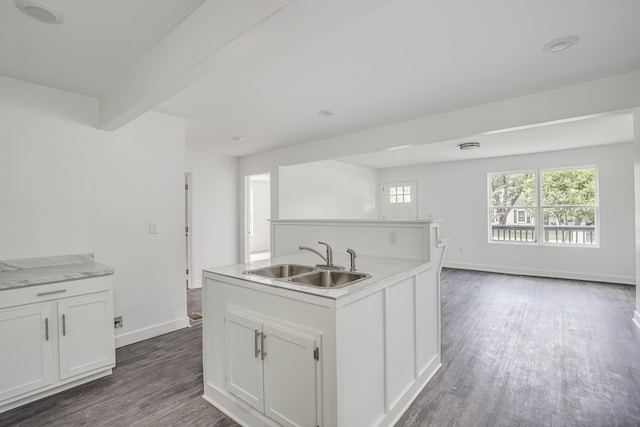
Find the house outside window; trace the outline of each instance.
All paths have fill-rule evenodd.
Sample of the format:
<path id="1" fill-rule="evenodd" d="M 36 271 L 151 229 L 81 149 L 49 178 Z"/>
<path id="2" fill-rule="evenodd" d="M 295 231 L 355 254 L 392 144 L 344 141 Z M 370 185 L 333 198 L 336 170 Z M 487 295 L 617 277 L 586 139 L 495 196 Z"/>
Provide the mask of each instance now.
<path id="1" fill-rule="evenodd" d="M 526 171 L 488 174 L 489 212 L 489 242 L 518 243 L 570 246 L 597 247 L 599 242 L 597 188 L 597 171 L 595 167 Z"/>

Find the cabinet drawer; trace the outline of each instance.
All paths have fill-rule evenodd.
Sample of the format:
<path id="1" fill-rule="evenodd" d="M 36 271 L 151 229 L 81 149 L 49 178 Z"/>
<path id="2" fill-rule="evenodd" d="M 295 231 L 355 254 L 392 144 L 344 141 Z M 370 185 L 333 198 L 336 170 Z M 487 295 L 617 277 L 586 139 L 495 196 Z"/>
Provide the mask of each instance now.
<path id="1" fill-rule="evenodd" d="M 112 289 L 111 276 L 101 276 L 92 278 L 47 284 L 30 286 L 14 289 L 4 290 L 0 291 L 0 309 L 9 307 L 35 303 L 69 297 L 105 291 Z"/>

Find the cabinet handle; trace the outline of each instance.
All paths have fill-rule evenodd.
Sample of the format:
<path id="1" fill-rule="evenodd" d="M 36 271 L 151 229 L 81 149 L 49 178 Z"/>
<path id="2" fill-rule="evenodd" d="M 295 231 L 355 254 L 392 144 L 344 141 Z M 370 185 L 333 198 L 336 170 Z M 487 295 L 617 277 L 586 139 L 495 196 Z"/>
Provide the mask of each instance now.
<path id="1" fill-rule="evenodd" d="M 262 334 L 257 331 L 259 330 L 254 330 L 255 334 L 254 345 L 255 353 L 254 357 L 257 358 L 260 353 L 259 345 L 258 340 L 259 342 L 259 336 Z"/>
<path id="2" fill-rule="evenodd" d="M 263 361 L 267 353 L 265 349 L 265 340 L 267 336 L 266 334 L 262 333 L 261 336 L 261 347 L 262 351 L 261 358 Z"/>
<path id="3" fill-rule="evenodd" d="M 47 342 L 49 339 L 49 325 L 48 318 L 45 318 L 45 338 Z"/>
<path id="4" fill-rule="evenodd" d="M 57 290 L 49 291 L 38 293 L 37 294 L 38 297 L 62 293 L 66 292 L 66 289 L 61 289 Z"/>
<path id="5" fill-rule="evenodd" d="M 62 328 L 63 336 L 66 336 L 66 318 L 64 313 L 62 316 Z"/>

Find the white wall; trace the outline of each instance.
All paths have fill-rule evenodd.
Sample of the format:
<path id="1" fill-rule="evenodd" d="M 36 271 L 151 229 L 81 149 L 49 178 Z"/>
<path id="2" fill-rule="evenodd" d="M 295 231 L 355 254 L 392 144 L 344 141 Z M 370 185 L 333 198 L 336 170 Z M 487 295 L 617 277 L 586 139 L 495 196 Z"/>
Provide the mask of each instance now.
<path id="1" fill-rule="evenodd" d="M 270 250 L 270 224 L 269 222 L 271 209 L 270 208 L 270 180 L 258 180 L 250 179 L 250 186 L 254 197 L 253 206 L 253 234 L 250 238 L 250 253 L 267 252 Z"/>
<path id="2" fill-rule="evenodd" d="M 378 215 L 376 200 L 377 196 L 377 170 L 332 160 L 327 160 L 298 165 L 281 167 L 279 171 L 279 219 L 376 219 Z"/>
<path id="3" fill-rule="evenodd" d="M 186 151 L 184 169 L 192 173 L 193 199 L 193 224 L 192 235 L 195 247 L 194 260 L 194 279 L 196 287 L 202 287 L 202 268 L 233 264 L 238 262 L 238 230 L 237 199 L 239 192 L 237 181 L 237 159 L 230 157 L 204 152 Z"/>
<path id="4" fill-rule="evenodd" d="M 636 90 L 640 85 L 640 71 L 576 84 L 560 88 L 476 106 L 423 117 L 407 121 L 340 135 L 338 136 L 280 148 L 244 157 L 239 161 L 239 178 L 267 171 L 271 172 L 272 188 L 272 218 L 282 218 L 279 214 L 278 173 L 279 166 L 298 164 L 384 150 L 398 145 L 434 143 L 477 135 L 484 132 L 548 122 L 556 120 L 585 116 L 640 107 L 640 91 Z M 239 211 L 243 213 L 243 199 L 239 198 Z M 241 240 L 240 253 L 244 253 L 244 246 Z"/>
<path id="5" fill-rule="evenodd" d="M 425 218 L 432 213 L 434 218 L 443 220 L 441 236 L 451 238 L 445 262 L 445 266 L 512 273 L 595 280 L 619 283 L 635 283 L 634 236 L 632 231 L 634 221 L 633 148 L 631 142 L 583 149 L 526 155 L 385 169 L 379 171 L 380 180 L 414 177 L 418 182 L 419 206 L 419 218 Z M 581 166 L 594 165 L 598 168 L 599 180 L 600 221 L 601 241 L 600 248 L 576 248 L 527 245 L 512 245 L 488 243 L 487 173 L 542 168 Z"/>
<path id="6" fill-rule="evenodd" d="M 114 267 L 115 314 L 123 316 L 124 328 L 116 330 L 116 341 L 119 346 L 187 326 L 184 280 L 184 197 L 183 193 L 184 151 L 184 120 L 158 113 L 148 113 L 114 133 L 96 130 L 98 108 L 96 99 L 6 78 L 0 77 L 0 193 L 2 201 L 0 212 L 0 259 L 95 252 L 97 261 Z M 148 224 L 151 220 L 159 224 L 159 235 L 148 235 Z"/>

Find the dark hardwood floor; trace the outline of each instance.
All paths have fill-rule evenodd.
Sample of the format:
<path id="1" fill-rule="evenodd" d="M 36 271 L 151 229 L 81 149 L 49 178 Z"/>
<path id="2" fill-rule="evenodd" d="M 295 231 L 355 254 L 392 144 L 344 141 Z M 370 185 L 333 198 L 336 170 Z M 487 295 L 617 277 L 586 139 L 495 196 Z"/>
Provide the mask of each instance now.
<path id="1" fill-rule="evenodd" d="M 640 331 L 631 320 L 635 304 L 635 287 L 574 281 L 512 276 L 459 270 L 444 270 L 442 277 L 442 352 L 443 366 L 397 424 L 404 426 L 640 426 Z M 233 426 L 237 425 L 202 399 L 201 329 L 199 325 L 119 349 L 114 375 L 1 414 L 0 426 Z"/>
<path id="2" fill-rule="evenodd" d="M 640 426 L 640 331 L 632 320 L 635 303 L 635 287 L 576 281 L 514 276 L 457 270 L 444 270 L 441 281 L 442 303 L 442 368 L 401 419 L 396 426 Z"/>

